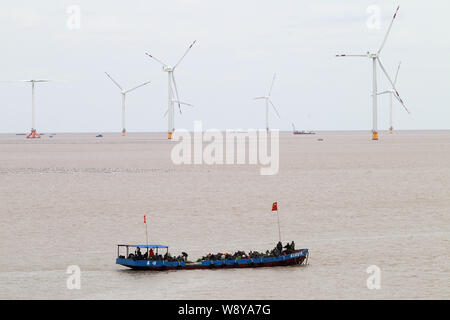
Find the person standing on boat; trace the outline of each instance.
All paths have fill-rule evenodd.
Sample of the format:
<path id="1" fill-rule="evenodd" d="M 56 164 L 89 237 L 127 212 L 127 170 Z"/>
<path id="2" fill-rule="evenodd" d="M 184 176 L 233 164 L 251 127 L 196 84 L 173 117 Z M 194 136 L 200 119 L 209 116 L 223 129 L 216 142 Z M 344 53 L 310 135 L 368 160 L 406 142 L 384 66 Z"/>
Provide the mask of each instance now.
<path id="1" fill-rule="evenodd" d="M 142 255 L 139 247 L 138 246 L 135 252 L 136 257 L 139 259 L 143 258 L 142 257 Z"/>
<path id="2" fill-rule="evenodd" d="M 279 242 L 278 242 L 276 247 L 279 252 L 280 253 L 281 253 L 283 248 L 282 243 L 280 240 Z"/>
<path id="3" fill-rule="evenodd" d="M 155 254 L 154 253 L 153 249 L 150 249 L 149 256 L 151 258 L 153 258 Z"/>
<path id="4" fill-rule="evenodd" d="M 286 246 L 283 247 L 287 250 L 283 251 L 287 254 L 290 253 L 291 248 L 291 244 L 290 246 L 289 242 L 287 242 Z"/>
<path id="5" fill-rule="evenodd" d="M 294 251 L 295 249 L 295 243 L 293 240 L 291 243 L 291 250 Z"/>

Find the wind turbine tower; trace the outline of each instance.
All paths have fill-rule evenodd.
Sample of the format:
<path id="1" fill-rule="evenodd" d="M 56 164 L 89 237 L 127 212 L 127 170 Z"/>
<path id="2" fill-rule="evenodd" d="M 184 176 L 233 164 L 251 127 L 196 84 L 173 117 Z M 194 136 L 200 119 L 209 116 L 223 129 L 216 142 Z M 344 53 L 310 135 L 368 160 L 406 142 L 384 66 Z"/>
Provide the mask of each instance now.
<path id="1" fill-rule="evenodd" d="M 266 132 L 269 133 L 269 104 L 270 104 L 279 118 L 280 118 L 279 112 L 278 111 L 275 106 L 271 100 L 271 94 L 276 76 L 276 74 L 274 74 L 270 88 L 267 96 L 257 97 L 253 99 L 258 100 L 265 100 L 265 104 L 266 122 Z"/>
<path id="2" fill-rule="evenodd" d="M 117 87 L 121 90 L 120 92 L 122 96 L 122 136 L 125 136 L 126 134 L 125 114 L 125 106 L 126 94 L 138 88 L 148 84 L 150 81 L 144 83 L 132 88 L 128 90 L 124 90 L 106 71 L 105 73 Z"/>
<path id="3" fill-rule="evenodd" d="M 374 53 L 370 53 L 369 51 L 365 54 L 349 54 L 351 55 L 344 54 L 336 55 L 336 57 L 366 57 L 372 59 L 373 73 L 372 91 L 373 90 L 372 96 L 372 100 L 373 108 L 372 107 L 373 115 L 373 119 L 372 140 L 378 140 L 377 103 L 377 62 L 381 69 L 391 84 L 393 92 L 395 92 L 394 97 L 406 108 L 403 101 L 400 97 L 399 93 L 395 87 L 395 83 L 391 79 L 387 73 L 380 59 L 380 54 L 385 44 L 397 14 L 399 7 L 397 7 L 396 11 L 392 19 L 386 34 L 382 43 L 378 51 Z"/>
<path id="4" fill-rule="evenodd" d="M 36 120 L 35 99 L 35 83 L 46 82 L 48 82 L 52 80 L 42 79 L 29 79 L 31 80 L 26 80 L 6 81 L 1 81 L 4 82 L 27 82 L 31 83 L 32 94 L 31 97 L 32 99 L 31 104 L 32 108 L 31 125 L 31 129 L 27 136 L 27 138 L 40 138 L 40 136 L 36 129 Z"/>
<path id="5" fill-rule="evenodd" d="M 194 41 L 188 48 L 183 55 L 179 60 L 173 67 L 165 63 L 159 59 L 150 54 L 146 52 L 147 57 L 148 56 L 162 65 L 162 70 L 168 73 L 168 107 L 167 111 L 168 115 L 168 139 L 172 139 L 173 134 L 175 125 L 174 124 L 174 103 L 177 103 L 180 114 L 181 114 L 181 104 L 189 105 L 189 104 L 181 102 L 179 98 L 178 91 L 174 75 L 174 72 L 178 66 L 190 50 L 196 41 Z"/>
<path id="6" fill-rule="evenodd" d="M 390 126 L 389 131 L 391 135 L 393 132 L 393 94 L 395 97 L 395 91 L 391 89 L 389 90 L 388 90 L 378 93 L 378 95 L 387 94 L 389 94 L 390 105 L 389 106 L 389 120 Z M 399 63 L 396 74 L 395 75 L 394 82 L 394 86 L 397 82 L 398 76 L 400 68 L 401 63 Z M 409 110 L 403 105 L 402 105 L 407 112 L 409 113 Z"/>

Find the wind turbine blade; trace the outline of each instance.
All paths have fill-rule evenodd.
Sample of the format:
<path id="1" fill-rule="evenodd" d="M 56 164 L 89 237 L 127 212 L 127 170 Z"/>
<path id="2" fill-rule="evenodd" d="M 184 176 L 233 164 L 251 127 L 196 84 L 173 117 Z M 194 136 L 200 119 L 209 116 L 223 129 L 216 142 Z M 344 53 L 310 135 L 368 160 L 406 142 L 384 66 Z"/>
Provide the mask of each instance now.
<path id="1" fill-rule="evenodd" d="M 271 85 L 268 96 L 272 95 L 271 94 L 274 83 L 276 77 L 276 73 L 274 73 Z"/>
<path id="2" fill-rule="evenodd" d="M 254 100 L 262 99 L 266 99 L 266 97 L 255 97 Z"/>
<path id="3" fill-rule="evenodd" d="M 393 89 L 396 90 L 395 87 L 395 86 L 393 82 L 386 71 L 379 57 L 377 57 L 377 60 L 383 72 L 391 84 Z"/>
<path id="4" fill-rule="evenodd" d="M 268 100 L 272 106 L 278 117 L 281 118 L 279 113 L 275 106 L 269 98 Z"/>
<path id="5" fill-rule="evenodd" d="M 394 84 L 396 84 L 400 68 L 401 64 L 401 62 L 399 62 L 399 63 L 395 77 L 394 82 Z"/>
<path id="6" fill-rule="evenodd" d="M 369 55 L 365 54 L 359 55 L 353 54 L 337 54 L 336 57 L 366 57 Z"/>
<path id="7" fill-rule="evenodd" d="M 179 104 L 188 106 L 193 107 L 194 107 L 194 105 L 180 101 L 175 100 L 175 102 L 179 103 Z"/>
<path id="8" fill-rule="evenodd" d="M 118 88 L 122 91 L 123 91 L 122 87 L 106 72 L 104 73 L 111 79 L 113 83 L 115 83 Z"/>
<path id="9" fill-rule="evenodd" d="M 196 40 L 194 40 L 194 41 L 188 48 L 183 55 L 175 65 L 173 68 L 174 69 L 178 66 L 190 50 L 192 47 L 196 42 Z"/>
<path id="10" fill-rule="evenodd" d="M 145 53 L 145 54 L 159 63 L 165 67 L 167 66 L 166 64 L 157 58 L 146 52 Z"/>
<path id="11" fill-rule="evenodd" d="M 383 72 L 391 84 L 392 85 L 392 89 L 395 91 L 394 96 L 401 104 L 408 113 L 410 113 L 408 109 L 406 107 L 397 90 L 393 82 L 386 71 L 379 57 L 377 57 L 377 60 Z"/>
<path id="12" fill-rule="evenodd" d="M 410 112 L 405 105 L 403 101 L 400 97 L 398 93 L 399 92 L 397 92 L 392 95 L 396 98 L 406 111 L 406 112 L 410 114 Z"/>
<path id="13" fill-rule="evenodd" d="M 44 79 L 39 79 L 37 80 L 32 79 L 28 80 L 1 80 L 0 82 L 49 82 L 52 80 Z"/>
<path id="14" fill-rule="evenodd" d="M 175 100 L 171 100 L 174 102 L 176 102 L 182 105 L 185 105 L 190 107 L 194 107 L 194 105 L 187 103 Z M 168 113 L 168 111 L 167 109 L 163 116 L 164 117 L 166 117 Z"/>
<path id="15" fill-rule="evenodd" d="M 173 82 L 176 95 L 176 99 L 179 109 L 180 114 L 182 113 L 181 110 L 181 106 L 179 101 L 180 101 L 178 92 L 176 83 L 175 78 L 173 72 L 171 74 L 172 76 L 172 80 Z"/>
<path id="16" fill-rule="evenodd" d="M 399 6 L 398 6 L 395 12 L 388 29 L 383 41 L 379 50 L 378 49 L 378 54 L 380 53 L 383 48 L 385 44 L 391 29 L 394 21 L 396 17 L 397 13 L 399 9 Z"/>
<path id="17" fill-rule="evenodd" d="M 391 93 L 391 91 L 385 91 L 377 93 L 377 95 L 381 95 L 389 93 Z"/>
<path id="18" fill-rule="evenodd" d="M 1 80 L 0 82 L 4 83 L 19 82 L 32 82 L 32 80 Z"/>
<path id="19" fill-rule="evenodd" d="M 123 93 L 127 93 L 132 91 L 138 88 L 148 84 L 151 82 L 149 81 L 147 82 L 146 82 L 137 86 L 126 91 Z"/>

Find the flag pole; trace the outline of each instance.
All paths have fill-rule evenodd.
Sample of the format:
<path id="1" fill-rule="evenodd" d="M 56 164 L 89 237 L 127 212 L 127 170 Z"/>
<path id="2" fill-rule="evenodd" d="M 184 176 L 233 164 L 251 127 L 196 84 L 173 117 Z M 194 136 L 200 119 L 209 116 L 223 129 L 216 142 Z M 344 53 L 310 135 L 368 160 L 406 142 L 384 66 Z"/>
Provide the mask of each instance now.
<path id="1" fill-rule="evenodd" d="M 149 246 L 148 239 L 148 227 L 146 221 L 146 217 L 144 214 L 144 223 L 146 227 L 146 237 L 147 253 L 147 258 L 148 256 L 148 250 L 149 252 L 148 244 Z"/>
<path id="2" fill-rule="evenodd" d="M 280 243 L 281 241 L 281 231 L 280 227 L 279 214 L 277 209 L 277 216 L 278 224 L 279 238 Z"/>
<path id="3" fill-rule="evenodd" d="M 279 240 L 281 243 L 281 231 L 279 217 L 278 207 L 278 203 L 276 202 L 274 202 L 272 206 L 272 212 L 274 212 L 275 210 L 277 217 L 278 226 L 279 236 Z"/>

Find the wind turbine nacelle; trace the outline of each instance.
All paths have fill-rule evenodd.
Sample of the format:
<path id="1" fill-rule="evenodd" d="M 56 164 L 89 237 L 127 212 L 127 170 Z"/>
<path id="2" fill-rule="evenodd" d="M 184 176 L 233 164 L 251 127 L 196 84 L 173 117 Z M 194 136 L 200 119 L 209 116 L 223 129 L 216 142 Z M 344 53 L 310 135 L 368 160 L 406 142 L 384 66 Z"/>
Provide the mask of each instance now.
<path id="1" fill-rule="evenodd" d="M 172 72 L 173 71 L 173 67 L 169 66 L 163 66 L 163 68 L 162 68 L 164 72 Z"/>

